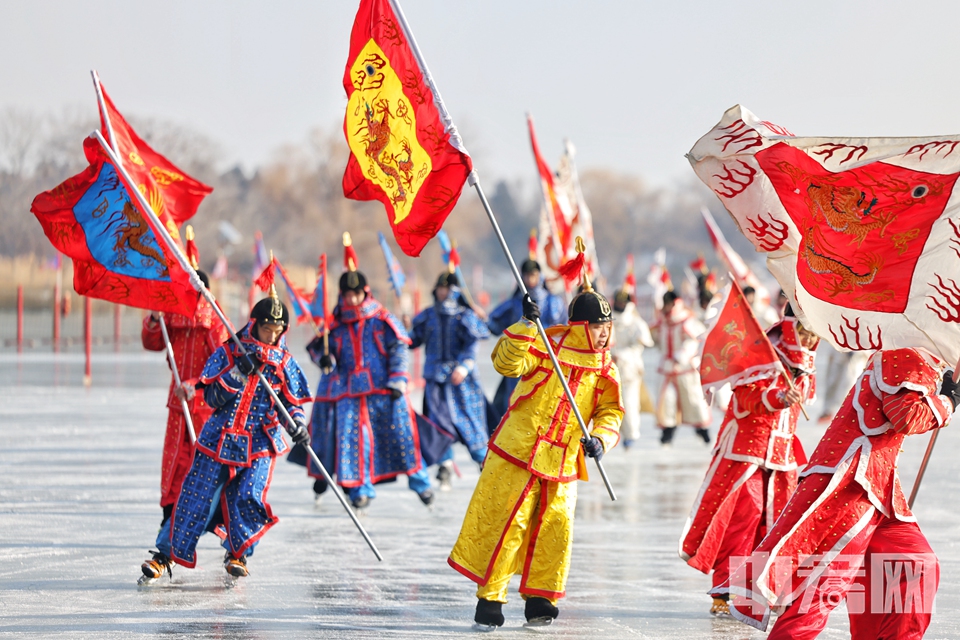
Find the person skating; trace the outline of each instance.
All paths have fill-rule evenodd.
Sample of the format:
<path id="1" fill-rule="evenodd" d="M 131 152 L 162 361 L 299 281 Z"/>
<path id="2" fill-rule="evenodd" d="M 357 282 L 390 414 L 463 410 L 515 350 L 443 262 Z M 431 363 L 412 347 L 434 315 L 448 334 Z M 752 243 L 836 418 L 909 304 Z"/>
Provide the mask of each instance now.
<path id="1" fill-rule="evenodd" d="M 920 639 L 929 625 L 939 578 L 939 563 L 910 510 L 896 469 L 904 437 L 947 426 L 960 399 L 960 394 L 944 362 L 921 348 L 902 348 L 875 352 L 805 466 L 798 487 L 776 522 L 750 558 L 734 572 L 728 584 L 731 612 L 736 618 L 764 631 L 769 623 L 771 606 L 783 609 L 768 637 L 772 640 L 815 638 L 822 632 L 831 610 L 846 599 L 852 638 Z"/>
<path id="2" fill-rule="evenodd" d="M 213 412 L 200 393 L 196 393 L 195 385 L 209 357 L 227 338 L 227 331 L 218 320 L 209 304 L 201 296 L 195 314 L 192 318 L 179 314 L 167 314 L 163 315 L 181 384 L 178 388 L 172 378 L 167 401 L 168 415 L 162 454 L 160 491 L 160 506 L 163 512 L 161 527 L 171 515 L 182 481 L 192 462 L 194 447 L 188 432 L 181 399 L 186 400 L 195 431 L 199 430 Z M 158 314 L 152 312 L 144 319 L 141 335 L 142 346 L 148 351 L 166 351 Z M 202 271 L 197 272 L 205 287 L 209 285 L 208 276 Z"/>
<path id="3" fill-rule="evenodd" d="M 613 315 L 614 343 L 611 347 L 611 354 L 620 371 L 624 414 L 621 432 L 623 448 L 628 448 L 640 437 L 640 415 L 642 408 L 642 397 L 646 403 L 650 401 L 645 397 L 643 352 L 645 347 L 652 347 L 654 344 L 649 327 L 640 315 L 627 284 L 614 294 Z"/>
<path id="4" fill-rule="evenodd" d="M 482 464 L 487 452 L 488 433 L 486 419 L 486 402 L 475 369 L 479 341 L 490 336 L 487 326 L 465 302 L 460 293 L 457 276 L 450 269 L 439 276 L 433 292 L 434 304 L 415 315 L 411 327 L 411 349 L 424 346 L 425 352 L 423 376 L 425 382 L 423 414 L 445 431 L 458 436 L 459 441 L 465 444 L 475 462 Z M 441 458 L 437 476 L 442 489 L 449 489 L 453 466 L 452 445 Z"/>
<path id="5" fill-rule="evenodd" d="M 789 316 L 766 331 L 773 348 L 794 381 L 795 389 L 791 388 L 780 372 L 770 371 L 765 377 L 734 386 L 732 400 L 720 429 L 709 467 L 680 540 L 680 556 L 692 567 L 706 573 L 712 572 L 712 587 L 708 594 L 714 598 L 711 612 L 715 615 L 728 615 L 728 591 L 724 585 L 729 577 L 731 563 L 749 555 L 772 526 L 796 488 L 798 467 L 806 462 L 795 433 L 802 403 L 811 402 L 815 392 L 815 350 L 820 338 L 803 327 L 796 318 Z"/>
<path id="6" fill-rule="evenodd" d="M 661 352 L 661 359 L 658 371 L 663 377 L 656 410 L 657 425 L 661 430 L 661 444 L 667 446 L 671 445 L 677 425 L 682 424 L 691 424 L 705 443 L 710 444 L 709 426 L 711 419 L 710 410 L 705 400 L 698 372 L 699 360 L 698 356 L 699 338 L 706 329 L 674 291 L 670 290 L 663 295 L 663 305 L 656 321 L 651 328 Z"/>
<path id="7" fill-rule="evenodd" d="M 295 442 L 309 444 L 309 438 L 302 404 L 310 399 L 306 378 L 286 346 L 283 335 L 289 326 L 289 310 L 273 295 L 258 302 L 252 309 L 250 321 L 238 335 L 248 353 L 242 354 L 236 344 L 228 342 L 217 349 L 207 361 L 197 384 L 213 413 L 199 432 L 192 464 L 184 479 L 173 512 L 158 534 L 154 556 L 142 564 L 143 581 L 152 581 L 169 572 L 173 562 L 191 568 L 196 564 L 196 544 L 205 531 L 214 531 L 222 536 L 225 555 L 224 568 L 232 577 L 248 576 L 247 560 L 264 533 L 278 521 L 265 499 L 276 458 L 289 448 L 282 435 L 287 427 L 256 373 L 259 369 L 274 389 L 297 427 L 289 433 Z"/>
<path id="8" fill-rule="evenodd" d="M 310 356 L 323 372 L 316 395 L 311 422 L 312 446 L 328 471 L 347 492 L 354 507 L 363 509 L 376 495 L 374 484 L 406 474 L 409 486 L 427 506 L 435 500 L 429 477 L 422 463 L 416 419 L 407 399 L 409 339 L 399 320 L 385 309 L 371 294 L 364 274 L 358 270 L 356 255 L 351 246 L 346 246 L 346 269 L 339 281 L 340 299 L 333 311 L 328 337 L 329 355 L 324 354 L 324 339 L 318 336 L 306 347 Z M 311 461 L 305 461 L 310 476 L 317 478 L 314 487 L 317 496 L 325 492 L 327 483 Z"/>
<path id="9" fill-rule="evenodd" d="M 570 562 L 578 479 L 587 477 L 584 455 L 598 458 L 617 444 L 622 413 L 618 372 L 606 346 L 611 334 L 611 308 L 604 297 L 589 289 L 575 298 L 569 307 L 569 325 L 546 329 L 584 420 L 593 427 L 590 435 L 582 433 L 535 326 L 540 309 L 528 296 L 524 301 L 524 318 L 506 330 L 491 353 L 495 368 L 502 375 L 521 378 L 506 416 L 491 439 L 489 451 L 457 540 L 447 563 L 478 585 L 475 622 L 482 630 L 503 626 L 502 604 L 507 602 L 507 587 L 514 573 L 521 573 L 520 595 L 525 599 L 524 613 L 529 624 L 547 624 L 558 616 L 557 601 L 564 596 Z"/>
<path id="10" fill-rule="evenodd" d="M 536 260 L 536 247 L 535 236 L 531 235 L 532 244 L 529 257 L 521 264 L 521 275 L 528 293 L 541 309 L 541 322 L 545 328 L 566 322 L 566 306 L 561 296 L 555 295 L 548 290 L 542 277 L 540 264 Z M 499 336 L 510 326 L 520 320 L 523 311 L 522 306 L 523 294 L 518 286 L 512 296 L 496 307 L 488 318 L 487 325 L 493 335 Z M 510 398 L 519 381 L 517 378 L 503 377 L 501 381 L 489 409 L 488 423 L 491 427 L 491 431 L 498 425 L 509 405 Z"/>

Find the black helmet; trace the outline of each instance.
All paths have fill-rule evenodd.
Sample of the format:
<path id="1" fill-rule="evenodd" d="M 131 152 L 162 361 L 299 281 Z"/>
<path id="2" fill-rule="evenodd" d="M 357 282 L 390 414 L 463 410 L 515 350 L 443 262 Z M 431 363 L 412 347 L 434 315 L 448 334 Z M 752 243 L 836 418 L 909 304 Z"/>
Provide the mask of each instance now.
<path id="1" fill-rule="evenodd" d="M 541 272 L 542 270 L 539 263 L 531 258 L 526 260 L 522 263 L 521 270 L 521 274 L 525 275 L 536 272 Z"/>
<path id="2" fill-rule="evenodd" d="M 673 290 L 667 290 L 663 295 L 662 300 L 664 305 L 669 304 L 679 299 L 679 295 Z"/>
<path id="3" fill-rule="evenodd" d="M 570 323 L 578 322 L 603 323 L 612 321 L 612 310 L 606 298 L 600 294 L 592 290 L 587 290 L 577 295 L 572 301 L 568 310 Z"/>
<path id="4" fill-rule="evenodd" d="M 625 287 L 617 290 L 614 296 L 614 309 L 618 311 L 623 311 L 626 307 L 627 304 L 633 300 L 632 294 Z"/>
<path id="5" fill-rule="evenodd" d="M 439 276 L 434 289 L 441 287 L 452 287 L 459 286 L 459 280 L 456 273 L 444 272 Z"/>
<path id="6" fill-rule="evenodd" d="M 364 291 L 367 285 L 367 280 L 364 274 L 357 270 L 350 270 L 345 272 L 340 276 L 339 287 L 341 293 L 352 291 L 360 292 Z"/>
<path id="7" fill-rule="evenodd" d="M 255 321 L 258 326 L 269 324 L 280 325 L 284 327 L 284 331 L 289 328 L 290 316 L 288 309 L 277 297 L 267 297 L 256 303 L 251 311 L 251 319 Z"/>

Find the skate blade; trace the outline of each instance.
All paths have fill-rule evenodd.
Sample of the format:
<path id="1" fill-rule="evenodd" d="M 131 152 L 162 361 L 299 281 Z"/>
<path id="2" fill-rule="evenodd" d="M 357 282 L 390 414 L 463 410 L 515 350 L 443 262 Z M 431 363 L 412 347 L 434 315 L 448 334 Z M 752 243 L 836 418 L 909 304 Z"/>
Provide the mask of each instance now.
<path id="1" fill-rule="evenodd" d="M 524 628 L 540 628 L 549 626 L 553 623 L 553 618 L 549 617 L 538 617 L 527 621 L 523 625 Z"/>
<path id="2" fill-rule="evenodd" d="M 488 633 L 496 631 L 499 628 L 495 625 L 487 625 L 474 622 L 471 628 L 473 631 L 480 632 Z"/>
<path id="3" fill-rule="evenodd" d="M 160 578 L 155 578 L 149 577 L 145 575 L 141 575 L 137 581 L 137 585 L 140 587 L 150 586 L 155 584 Z"/>

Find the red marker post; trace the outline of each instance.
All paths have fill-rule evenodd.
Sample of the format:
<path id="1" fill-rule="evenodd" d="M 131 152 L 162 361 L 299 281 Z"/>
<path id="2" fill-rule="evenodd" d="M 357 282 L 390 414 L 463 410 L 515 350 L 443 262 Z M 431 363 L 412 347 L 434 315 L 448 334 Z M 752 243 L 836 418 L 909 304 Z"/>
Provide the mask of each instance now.
<path id="1" fill-rule="evenodd" d="M 23 346 L 24 314 L 23 291 L 23 285 L 17 285 L 17 331 L 16 344 L 18 353 L 22 353 Z"/>

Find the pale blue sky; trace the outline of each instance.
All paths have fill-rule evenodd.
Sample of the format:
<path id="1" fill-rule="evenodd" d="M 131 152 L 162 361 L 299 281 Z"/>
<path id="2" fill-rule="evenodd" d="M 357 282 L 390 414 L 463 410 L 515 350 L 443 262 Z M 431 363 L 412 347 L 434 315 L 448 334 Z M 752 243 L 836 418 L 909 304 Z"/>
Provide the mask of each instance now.
<path id="1" fill-rule="evenodd" d="M 693 176 L 682 155 L 736 102 L 800 135 L 930 135 L 960 132 L 955 76 L 960 44 L 953 29 L 960 17 L 960 2 L 853 2 L 827 1 L 703 2 L 619 0 L 570 1 L 526 0 L 402 0 L 404 10 L 455 120 L 486 181 L 505 176 L 532 177 L 534 173 L 523 113 L 532 111 L 547 159 L 557 161 L 565 135 L 576 143 L 580 168 L 605 167 L 642 175 L 658 185 Z M 300 142 L 311 127 L 340 128 L 345 99 L 341 81 L 357 0 L 186 1 L 79 0 L 0 2 L 0 105 L 54 111 L 70 104 L 96 108 L 88 71 L 96 67 L 121 112 L 171 119 L 206 133 L 223 145 L 226 163 L 241 162 L 249 168 L 268 159 L 283 143 Z"/>

